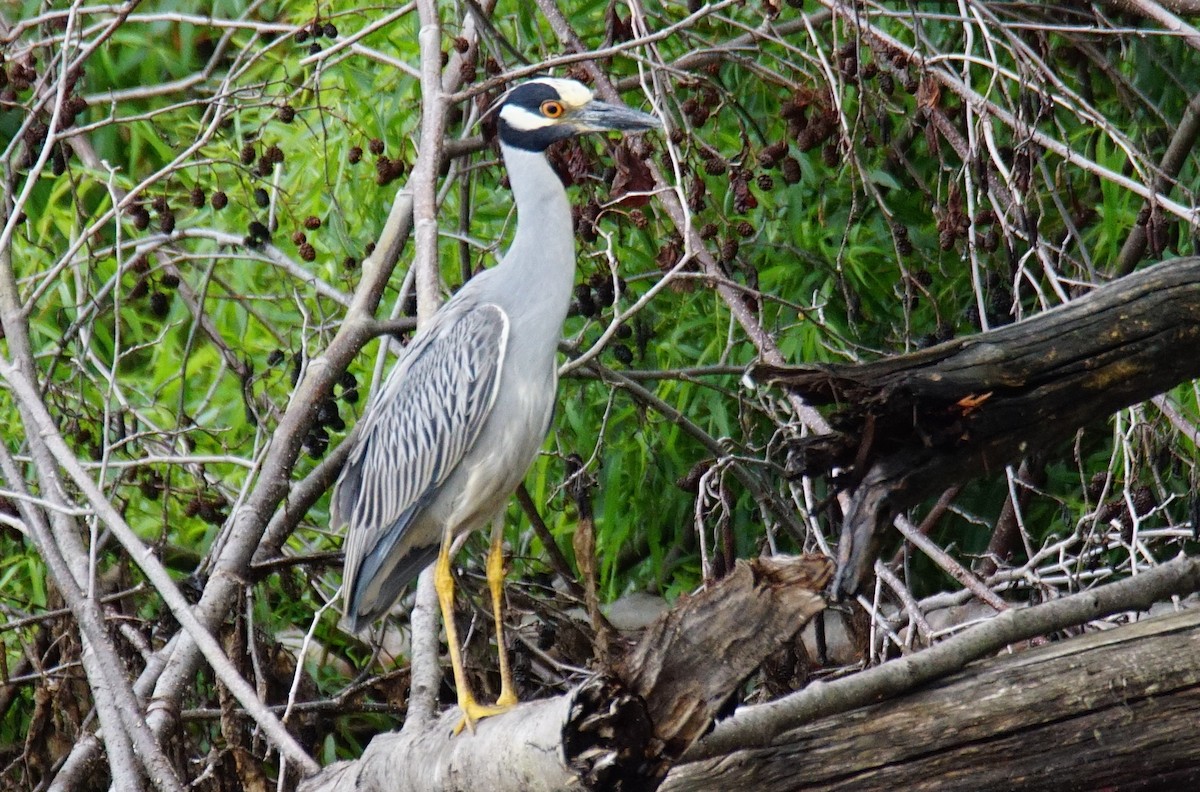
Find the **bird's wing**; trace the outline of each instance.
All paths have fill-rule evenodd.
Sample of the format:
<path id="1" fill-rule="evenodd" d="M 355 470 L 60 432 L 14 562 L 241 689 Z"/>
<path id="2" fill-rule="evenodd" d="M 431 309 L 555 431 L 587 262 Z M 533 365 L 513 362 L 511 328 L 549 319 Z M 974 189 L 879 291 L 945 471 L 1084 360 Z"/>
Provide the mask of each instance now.
<path id="1" fill-rule="evenodd" d="M 427 331 L 417 336 L 368 407 L 359 436 L 335 487 L 331 515 L 334 528 L 347 525 L 345 580 L 353 580 L 363 559 L 395 525 L 402 532 L 408 523 L 403 518 L 450 475 L 478 435 L 496 400 L 510 323 L 502 308 L 487 303 L 460 307 L 448 304 L 434 319 Z M 386 537 L 393 544 L 399 535 Z"/>

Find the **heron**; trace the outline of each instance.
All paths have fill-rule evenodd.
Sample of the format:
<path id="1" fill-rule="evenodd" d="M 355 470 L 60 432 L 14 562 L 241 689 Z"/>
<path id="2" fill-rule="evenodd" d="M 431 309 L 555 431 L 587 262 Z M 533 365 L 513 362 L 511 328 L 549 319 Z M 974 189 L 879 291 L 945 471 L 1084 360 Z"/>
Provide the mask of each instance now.
<path id="1" fill-rule="evenodd" d="M 332 498 L 331 517 L 335 530 L 345 526 L 343 588 L 345 624 L 356 633 L 388 612 L 405 588 L 431 561 L 462 719 L 456 732 L 518 703 L 505 645 L 501 608 L 504 565 L 502 544 L 504 508 L 536 457 L 549 431 L 557 388 L 557 349 L 573 292 L 576 265 L 573 222 L 566 190 L 544 154 L 551 143 L 585 133 L 646 131 L 661 126 L 656 117 L 622 105 L 597 100 L 586 86 L 574 80 L 543 77 L 526 81 L 506 93 L 497 104 L 498 137 L 518 216 L 511 245 L 496 266 L 471 278 L 415 335 L 365 409 Z M 454 618 L 451 549 L 457 537 L 487 525 L 492 524 L 486 571 L 498 646 L 501 690 L 494 706 L 477 703 L 466 681 Z"/>

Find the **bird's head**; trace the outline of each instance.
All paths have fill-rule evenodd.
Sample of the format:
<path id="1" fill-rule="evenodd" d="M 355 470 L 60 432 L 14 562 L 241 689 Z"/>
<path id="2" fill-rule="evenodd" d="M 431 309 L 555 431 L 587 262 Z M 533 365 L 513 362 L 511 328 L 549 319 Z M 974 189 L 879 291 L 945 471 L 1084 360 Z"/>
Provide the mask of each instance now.
<path id="1" fill-rule="evenodd" d="M 543 151 L 553 142 L 584 133 L 610 131 L 639 131 L 662 127 L 656 117 L 619 104 L 606 103 L 595 99 L 588 88 L 575 80 L 552 78 L 537 78 L 518 85 L 503 96 L 498 105 L 500 139 L 506 145 L 530 151 Z"/>

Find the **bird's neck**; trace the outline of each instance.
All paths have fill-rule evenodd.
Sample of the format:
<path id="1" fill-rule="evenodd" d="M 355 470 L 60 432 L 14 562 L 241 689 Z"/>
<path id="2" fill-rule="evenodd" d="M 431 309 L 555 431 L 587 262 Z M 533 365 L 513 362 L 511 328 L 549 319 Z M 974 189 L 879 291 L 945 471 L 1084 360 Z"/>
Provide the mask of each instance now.
<path id="1" fill-rule="evenodd" d="M 501 261 L 501 266 L 517 271 L 528 280 L 529 287 L 543 299 L 561 305 L 564 316 L 569 303 L 575 272 L 575 243 L 571 211 L 564 186 L 543 153 L 513 148 L 502 144 L 501 148 L 518 213 L 517 230 L 508 252 Z"/>

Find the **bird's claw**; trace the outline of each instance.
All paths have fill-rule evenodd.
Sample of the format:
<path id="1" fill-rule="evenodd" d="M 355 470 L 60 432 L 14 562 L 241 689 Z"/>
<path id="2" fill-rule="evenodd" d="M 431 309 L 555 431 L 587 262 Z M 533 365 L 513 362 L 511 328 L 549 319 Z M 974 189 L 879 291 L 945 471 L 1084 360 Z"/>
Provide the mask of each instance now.
<path id="1" fill-rule="evenodd" d="M 484 705 L 471 700 L 459 704 L 462 716 L 452 732 L 452 736 L 457 736 L 466 728 L 471 734 L 475 734 L 475 725 L 480 720 L 502 714 L 513 708 L 516 703 L 516 698 L 510 693 L 507 697 L 502 695 L 495 705 Z"/>

